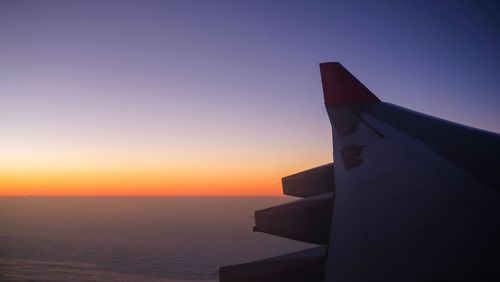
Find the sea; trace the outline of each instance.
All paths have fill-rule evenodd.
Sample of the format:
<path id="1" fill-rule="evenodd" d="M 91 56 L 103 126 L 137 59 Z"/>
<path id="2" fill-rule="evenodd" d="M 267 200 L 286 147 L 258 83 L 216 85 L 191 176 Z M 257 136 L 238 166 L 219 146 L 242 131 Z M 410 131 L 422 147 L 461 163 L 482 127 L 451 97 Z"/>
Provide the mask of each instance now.
<path id="1" fill-rule="evenodd" d="M 214 197 L 44 197 L 29 196 L 25 197 L 0 197 L 0 281 L 176 281 L 218 281 L 218 267 L 252 261 L 308 248 L 312 245 L 261 233 L 252 232 L 254 211 L 294 200 L 286 196 L 238 197 L 232 196 Z"/>

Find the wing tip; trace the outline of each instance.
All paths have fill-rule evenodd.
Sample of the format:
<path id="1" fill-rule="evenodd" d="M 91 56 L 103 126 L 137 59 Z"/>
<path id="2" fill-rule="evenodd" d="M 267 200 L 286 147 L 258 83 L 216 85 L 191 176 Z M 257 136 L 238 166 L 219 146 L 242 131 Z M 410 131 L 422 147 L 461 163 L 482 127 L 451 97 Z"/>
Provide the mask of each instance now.
<path id="1" fill-rule="evenodd" d="M 351 104 L 368 103 L 379 102 L 380 100 L 339 62 L 324 62 L 319 64 L 321 74 L 324 97 L 326 106 L 341 106 Z"/>

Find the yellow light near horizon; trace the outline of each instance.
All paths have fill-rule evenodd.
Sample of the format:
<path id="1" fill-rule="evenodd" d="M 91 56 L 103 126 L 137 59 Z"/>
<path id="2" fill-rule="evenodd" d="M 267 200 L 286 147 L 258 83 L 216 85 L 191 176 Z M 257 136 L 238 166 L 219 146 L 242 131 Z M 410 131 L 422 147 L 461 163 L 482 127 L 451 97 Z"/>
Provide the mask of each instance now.
<path id="1" fill-rule="evenodd" d="M 200 168 L 194 167 L 190 169 L 180 168 L 165 170 L 158 169 L 140 170 L 115 169 L 101 170 L 79 170 L 75 169 L 59 170 L 6 170 L 0 171 L 0 195 L 281 195 L 280 178 L 289 172 L 276 169 L 272 171 L 268 170 L 253 170 L 241 168 Z"/>

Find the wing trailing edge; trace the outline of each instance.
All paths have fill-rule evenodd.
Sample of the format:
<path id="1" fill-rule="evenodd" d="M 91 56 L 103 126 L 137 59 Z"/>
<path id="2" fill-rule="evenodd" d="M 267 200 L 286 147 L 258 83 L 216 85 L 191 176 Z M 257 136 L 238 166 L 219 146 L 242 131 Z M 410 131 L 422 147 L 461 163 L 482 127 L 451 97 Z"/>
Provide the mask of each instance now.
<path id="1" fill-rule="evenodd" d="M 294 240 L 323 245 L 316 248 L 253 262 L 223 267 L 219 269 L 219 281 L 224 282 L 286 282 L 320 282 L 324 280 L 324 273 L 326 261 L 327 248 L 330 232 L 334 201 L 334 164 L 327 164 L 284 177 L 282 180 L 283 194 L 303 198 L 288 203 L 256 211 L 254 231 L 261 232 Z"/>

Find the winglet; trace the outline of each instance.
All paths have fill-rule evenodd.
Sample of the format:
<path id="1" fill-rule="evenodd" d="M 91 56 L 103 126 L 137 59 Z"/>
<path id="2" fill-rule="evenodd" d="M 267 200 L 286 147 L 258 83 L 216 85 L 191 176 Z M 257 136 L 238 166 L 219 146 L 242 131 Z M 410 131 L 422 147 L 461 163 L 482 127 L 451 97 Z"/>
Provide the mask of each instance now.
<path id="1" fill-rule="evenodd" d="M 375 95 L 338 62 L 327 62 L 325 63 L 320 63 L 320 69 L 325 102 L 326 106 L 342 106 L 348 104 L 371 103 L 380 101 Z"/>

